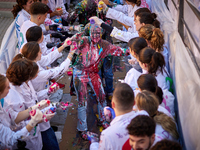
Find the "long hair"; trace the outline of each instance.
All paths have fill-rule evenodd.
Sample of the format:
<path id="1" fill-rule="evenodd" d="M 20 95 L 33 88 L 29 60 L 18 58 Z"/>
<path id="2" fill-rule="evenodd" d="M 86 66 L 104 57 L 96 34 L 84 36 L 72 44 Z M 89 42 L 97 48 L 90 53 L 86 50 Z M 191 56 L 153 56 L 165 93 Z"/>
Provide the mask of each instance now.
<path id="1" fill-rule="evenodd" d="M 142 37 L 148 41 L 149 41 L 153 49 L 154 49 L 159 52 L 162 52 L 164 50 L 163 46 L 165 42 L 164 40 L 164 36 L 162 31 L 158 28 L 156 28 L 152 25 L 151 24 L 147 24 L 143 26 L 139 29 L 139 36 Z"/>
<path id="2" fill-rule="evenodd" d="M 178 139 L 179 135 L 177 130 L 175 121 L 170 117 L 163 113 L 158 111 L 159 102 L 157 97 L 151 92 L 145 90 L 140 93 L 137 94 L 136 99 L 136 104 L 139 110 L 143 110 L 147 111 L 151 118 L 152 117 L 156 123 L 161 125 L 163 129 L 169 133 L 173 138 Z"/>
<path id="3" fill-rule="evenodd" d="M 157 52 L 154 49 L 147 47 L 143 49 L 142 49 L 139 54 L 139 60 L 140 62 L 148 64 L 148 73 L 154 75 L 152 76 L 157 76 L 156 73 L 159 68 L 162 74 L 165 66 L 165 62 L 164 57 L 161 53 Z"/>
<path id="4" fill-rule="evenodd" d="M 26 5 L 28 1 L 29 0 L 17 0 L 17 2 L 16 0 L 17 4 L 13 6 L 13 8 L 11 12 L 12 12 L 14 17 L 15 19 L 19 11 L 21 11 L 23 9 L 23 5 Z"/>

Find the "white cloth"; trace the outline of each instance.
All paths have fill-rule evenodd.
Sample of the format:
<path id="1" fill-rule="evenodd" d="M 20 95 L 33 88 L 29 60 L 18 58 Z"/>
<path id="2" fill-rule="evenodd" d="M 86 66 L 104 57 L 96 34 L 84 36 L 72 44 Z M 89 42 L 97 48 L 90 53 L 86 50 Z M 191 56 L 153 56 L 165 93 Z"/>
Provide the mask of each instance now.
<path id="1" fill-rule="evenodd" d="M 47 4 L 52 11 L 54 12 L 56 8 L 61 7 L 63 11 L 63 13 L 62 17 L 64 17 L 64 19 L 67 19 L 67 17 L 69 13 L 67 12 L 63 2 L 63 0 L 49 0 L 48 4 Z M 56 19 L 57 16 L 55 16 L 51 18 L 54 19 L 52 20 Z"/>
<path id="2" fill-rule="evenodd" d="M 29 80 L 28 85 L 24 82 L 20 87 L 21 89 L 20 93 L 23 97 L 25 101 L 24 103 L 25 105 L 25 109 L 26 109 L 33 106 L 38 102 L 39 102 L 37 94 L 33 87 L 31 82 Z M 49 121 L 47 122 L 43 122 L 39 124 L 40 130 L 41 131 L 45 131 L 50 128 L 50 124 Z M 47 90 L 41 90 L 43 91 L 39 91 L 41 95 L 44 95 L 42 96 L 48 98 L 47 94 Z"/>
<path id="3" fill-rule="evenodd" d="M 115 27 L 114 27 L 110 35 L 111 37 L 115 37 L 115 38 L 125 42 L 127 42 L 131 39 L 137 37 L 139 37 L 138 32 L 133 32 L 133 33 L 120 30 Z"/>
<path id="4" fill-rule="evenodd" d="M 48 87 L 46 87 L 46 86 L 49 81 L 49 79 L 52 79 L 57 77 L 61 75 L 67 71 L 69 67 L 71 60 L 67 58 L 60 66 L 50 69 L 46 70 L 46 68 L 41 67 L 39 63 L 37 62 L 39 68 L 39 72 L 38 75 L 35 79 L 31 80 L 31 81 L 36 92 L 43 90 Z"/>
<path id="5" fill-rule="evenodd" d="M 26 37 L 26 33 L 29 28 L 35 26 L 37 26 L 37 24 L 29 20 L 28 20 L 26 21 L 25 21 L 21 27 L 20 33 L 22 38 L 21 39 L 20 38 L 21 48 L 23 44 L 27 43 Z M 42 43 L 39 44 L 43 55 L 45 55 L 49 53 L 47 48 L 46 45 L 47 42 L 50 42 L 50 35 L 44 35 L 44 41 L 43 39 Z"/>
<path id="6" fill-rule="evenodd" d="M 136 69 L 133 68 L 129 70 L 126 75 L 124 81 L 126 83 L 133 89 L 133 92 L 137 87 L 138 89 L 137 83 L 137 79 L 138 79 L 140 75 L 145 74 L 147 74 L 147 71 L 143 70 L 143 72 L 141 73 L 136 70 Z M 158 85 L 162 90 L 167 89 L 169 89 L 169 86 L 167 84 L 166 80 L 165 80 L 167 76 L 167 74 L 164 70 L 163 73 L 163 75 L 160 70 L 157 70 L 156 75 L 158 76 L 154 77 L 157 79 Z"/>
<path id="7" fill-rule="evenodd" d="M 162 106 L 166 109 L 171 113 L 173 117 L 175 117 L 174 104 L 175 97 L 174 96 L 171 92 L 168 91 L 168 89 L 164 89 L 166 90 L 163 90 L 163 102 L 162 100 L 161 106 Z"/>
<path id="8" fill-rule="evenodd" d="M 161 137 L 161 138 L 175 141 L 175 140 L 168 132 L 164 130 L 160 124 L 156 124 L 156 128 L 155 133 L 156 134 Z"/>
<path id="9" fill-rule="evenodd" d="M 171 113 L 166 109 L 160 105 L 159 104 L 158 111 L 161 112 L 162 112 L 173 119 L 174 119 Z"/>
<path id="10" fill-rule="evenodd" d="M 6 102 L 4 106 L 4 109 L 9 111 L 9 116 L 10 116 L 12 121 L 14 121 L 16 118 L 18 114 L 18 112 L 26 110 L 25 109 L 25 101 L 23 97 L 20 93 L 22 92 L 20 86 L 13 86 L 11 83 L 10 85 L 11 90 L 10 88 L 8 95 L 4 98 L 4 102 L 5 100 Z M 42 144 L 42 139 L 39 126 L 37 126 L 35 132 L 35 128 L 31 130 L 29 135 L 26 140 L 26 148 L 30 149 L 31 150 L 41 150 L 43 145 Z M 19 123 L 21 123 L 22 127 L 25 127 L 27 125 L 28 121 L 25 122 L 23 121 Z M 10 111 L 13 109 L 15 111 Z"/>
<path id="11" fill-rule="evenodd" d="M 16 32 L 18 40 L 18 45 L 20 48 L 23 43 L 21 43 L 23 40 L 23 35 L 20 34 L 20 31 L 22 26 L 25 21 L 30 20 L 30 15 L 27 11 L 26 12 L 23 8 L 18 14 L 15 20 L 15 24 Z"/>
<path id="12" fill-rule="evenodd" d="M 168 72 L 169 70 L 169 54 L 168 50 L 166 46 L 164 46 L 164 50 L 162 51 L 163 57 L 164 55 L 165 65 Z"/>
<path id="13" fill-rule="evenodd" d="M 37 62 L 39 63 L 41 67 L 45 67 L 51 64 L 52 63 L 58 58 L 62 56 L 62 53 L 59 53 L 57 47 L 53 47 L 51 50 L 51 52 L 44 56 L 42 56 L 40 61 Z"/>
<path id="14" fill-rule="evenodd" d="M 135 7 L 133 7 L 130 5 L 132 8 L 132 12 L 131 10 L 129 14 L 128 12 L 128 15 L 125 14 L 114 9 L 110 8 L 108 10 L 106 14 L 106 16 L 107 18 L 114 19 L 126 25 L 132 27 L 130 28 L 134 28 L 131 30 L 129 31 L 135 31 L 133 30 L 135 27 L 134 22 L 134 12 L 139 8 L 141 7 L 137 7 L 135 4 Z"/>
<path id="15" fill-rule="evenodd" d="M 141 111 L 137 112 L 132 111 L 128 113 L 115 117 L 110 124 L 110 125 L 107 129 L 103 130 L 100 137 L 100 141 L 98 145 L 97 142 L 92 143 L 90 147 L 90 150 L 97 150 L 95 149 L 104 150 L 121 150 L 123 146 L 129 139 L 129 135 L 127 130 L 126 129 L 127 125 L 130 123 L 133 118 L 139 115 L 147 115 L 149 114 L 145 111 Z"/>

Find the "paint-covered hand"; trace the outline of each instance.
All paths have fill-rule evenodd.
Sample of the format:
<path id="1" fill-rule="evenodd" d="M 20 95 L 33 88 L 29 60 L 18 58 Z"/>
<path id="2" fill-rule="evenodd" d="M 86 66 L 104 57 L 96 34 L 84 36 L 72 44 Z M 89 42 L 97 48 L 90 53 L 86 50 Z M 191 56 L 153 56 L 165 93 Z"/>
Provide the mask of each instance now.
<path id="1" fill-rule="evenodd" d="M 128 61 L 130 65 L 134 65 L 137 61 L 136 59 L 128 59 Z"/>
<path id="2" fill-rule="evenodd" d="M 44 108 L 49 106 L 49 102 L 48 101 L 50 100 L 42 100 L 35 105 L 31 107 L 33 111 L 35 109 L 40 109 L 40 110 L 44 109 Z"/>
<path id="3" fill-rule="evenodd" d="M 41 122 L 43 119 L 43 114 L 39 109 L 35 109 L 36 111 L 36 112 L 32 117 L 31 115 L 31 119 L 28 124 L 32 127 L 35 127 L 37 123 Z"/>
<path id="4" fill-rule="evenodd" d="M 95 16 L 92 17 L 90 17 L 89 20 L 94 20 L 96 25 L 97 23 L 100 27 L 101 25 L 104 21 L 101 19 Z"/>
<path id="5" fill-rule="evenodd" d="M 74 30 L 79 31 L 77 32 L 82 32 L 84 28 L 84 25 L 80 24 L 81 25 L 76 25 L 74 26 Z"/>
<path id="6" fill-rule="evenodd" d="M 57 112 L 53 113 L 48 113 L 49 110 L 46 110 L 43 115 L 44 121 L 45 122 L 49 121 L 49 119 L 50 121 L 52 117 L 53 118 L 56 113 Z"/>
<path id="7" fill-rule="evenodd" d="M 69 46 L 73 43 L 71 41 L 72 39 L 72 38 L 68 38 L 64 41 L 63 46 L 65 47 Z"/>

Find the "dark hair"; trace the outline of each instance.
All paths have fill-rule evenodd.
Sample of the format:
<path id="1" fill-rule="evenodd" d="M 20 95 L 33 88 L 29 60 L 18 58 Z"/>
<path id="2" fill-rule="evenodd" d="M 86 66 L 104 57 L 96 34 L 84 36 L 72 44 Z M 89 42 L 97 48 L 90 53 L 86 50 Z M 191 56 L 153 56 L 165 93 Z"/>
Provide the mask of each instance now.
<path id="1" fill-rule="evenodd" d="M 156 143 L 151 149 L 152 150 L 182 150 L 182 149 L 181 145 L 177 142 L 170 140 L 165 139 L 163 140 L 162 140 Z"/>
<path id="2" fill-rule="evenodd" d="M 156 79 L 153 75 L 149 74 L 144 74 L 140 75 L 137 81 L 138 87 L 142 90 L 147 90 L 151 92 L 155 93 L 155 94 L 158 98 L 159 99 L 159 103 L 161 104 L 163 100 L 163 92 L 161 88 L 159 87 Z"/>
<path id="3" fill-rule="evenodd" d="M 147 8 L 140 8 L 138 9 L 134 12 L 135 16 L 138 16 L 139 13 L 146 12 L 151 14 L 151 11 Z"/>
<path id="4" fill-rule="evenodd" d="M 158 16 L 154 13 L 142 12 L 138 14 L 138 16 L 140 19 L 140 23 L 143 24 L 141 23 L 147 24 L 151 24 L 157 28 L 160 28 L 160 22 L 156 19 L 157 17 Z"/>
<path id="5" fill-rule="evenodd" d="M 4 75 L 0 74 L 0 93 L 1 93 L 5 90 L 6 86 L 5 84 L 6 82 L 6 77 Z"/>
<path id="6" fill-rule="evenodd" d="M 157 52 L 151 48 L 147 47 L 143 49 L 142 49 L 139 54 L 139 61 L 143 63 L 147 63 L 148 65 L 148 73 L 154 75 L 152 76 L 156 76 L 156 73 L 159 68 L 160 70 L 163 74 L 163 70 L 165 66 L 165 61 L 163 55 L 161 53 Z"/>
<path id="7" fill-rule="evenodd" d="M 31 15 L 45 14 L 49 11 L 49 7 L 47 5 L 40 2 L 36 2 L 32 4 L 31 3 L 30 12 Z"/>
<path id="8" fill-rule="evenodd" d="M 24 57 L 28 59 L 33 61 L 34 60 L 36 59 L 40 50 L 39 44 L 36 42 L 32 42 L 34 41 L 30 42 L 29 42 L 24 45 L 22 49 L 22 53 Z"/>
<path id="9" fill-rule="evenodd" d="M 164 40 L 164 36 L 162 31 L 158 28 L 156 28 L 152 25 L 151 24 L 147 24 L 143 26 L 139 29 L 139 36 L 142 37 L 150 42 L 152 48 L 159 52 L 163 51 L 163 46 L 165 42 Z"/>
<path id="10" fill-rule="evenodd" d="M 25 58 L 20 59 L 15 61 L 12 61 L 12 62 L 9 66 L 6 72 L 6 76 L 10 82 L 14 85 L 18 85 L 19 86 L 24 82 L 30 79 L 30 75 L 33 69 L 33 65 L 32 61 L 29 60 Z"/>
<path id="11" fill-rule="evenodd" d="M 139 53 L 143 48 L 147 47 L 147 43 L 145 39 L 140 37 L 136 37 L 131 39 L 130 39 L 128 43 L 128 45 L 131 49 L 131 51 L 134 51 L 138 56 L 139 54 Z"/>
<path id="12" fill-rule="evenodd" d="M 131 3 L 133 3 L 137 5 L 138 6 L 142 5 L 141 4 L 141 0 L 125 0 Z"/>
<path id="13" fill-rule="evenodd" d="M 113 97 L 117 102 L 119 105 L 118 104 L 117 108 L 123 111 L 125 111 L 131 109 L 132 109 L 132 108 L 134 104 L 134 93 L 132 89 L 128 84 L 124 83 L 119 83 L 115 88 L 113 93 Z"/>
<path id="14" fill-rule="evenodd" d="M 39 26 L 34 26 L 32 27 L 31 27 L 27 30 L 26 35 L 27 42 L 34 41 L 36 42 L 40 40 L 42 36 L 42 28 Z"/>
<path id="15" fill-rule="evenodd" d="M 17 2 L 16 0 L 17 4 L 13 6 L 13 8 L 11 12 L 12 12 L 14 17 L 15 19 L 19 11 L 21 11 L 23 9 L 23 5 L 26 5 L 28 1 L 29 0 L 17 0 Z"/>
<path id="16" fill-rule="evenodd" d="M 39 68 L 37 64 L 38 63 L 33 62 L 33 69 L 30 75 L 30 79 L 34 78 L 38 72 Z"/>
<path id="17" fill-rule="evenodd" d="M 142 137 L 147 136 L 149 137 L 156 133 L 155 132 L 156 125 L 153 119 L 148 116 L 144 115 L 139 115 L 137 116 L 131 120 L 130 124 L 128 125 L 126 129 L 128 130 L 129 135 L 137 136 L 138 137 Z"/>

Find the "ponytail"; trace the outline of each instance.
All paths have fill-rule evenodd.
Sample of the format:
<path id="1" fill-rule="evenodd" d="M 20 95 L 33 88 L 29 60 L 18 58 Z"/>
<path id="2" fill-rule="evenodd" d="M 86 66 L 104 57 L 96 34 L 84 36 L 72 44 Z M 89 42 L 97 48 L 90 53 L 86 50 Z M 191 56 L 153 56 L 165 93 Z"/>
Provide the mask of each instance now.
<path id="1" fill-rule="evenodd" d="M 157 85 L 155 94 L 158 98 L 159 102 L 160 105 L 162 103 L 163 99 L 163 93 L 162 89 L 158 86 Z"/>
<path id="2" fill-rule="evenodd" d="M 149 73 L 154 75 L 155 77 L 156 75 L 156 73 L 159 68 L 160 68 L 161 72 L 163 73 L 164 68 L 165 64 L 165 62 L 164 58 L 162 54 L 154 51 L 154 53 L 152 57 L 150 64 L 149 62 L 148 71 Z"/>
<path id="3" fill-rule="evenodd" d="M 152 18 L 154 19 L 152 23 L 152 25 L 156 28 L 160 28 L 160 23 L 157 19 L 156 20 L 157 16 L 155 13 L 151 13 Z"/>
<path id="4" fill-rule="evenodd" d="M 17 0 L 17 4 L 13 6 L 13 8 L 11 12 L 12 12 L 15 19 L 19 11 L 21 11 L 23 9 L 23 5 L 26 5 L 28 1 L 29 0 Z"/>
<path id="5" fill-rule="evenodd" d="M 140 17 L 140 21 L 141 25 L 142 23 L 146 24 L 150 24 L 157 28 L 160 28 L 160 22 L 156 19 L 157 17 L 158 16 L 154 13 L 142 12 L 138 14 L 139 19 Z"/>
<path id="6" fill-rule="evenodd" d="M 129 2 L 137 5 L 138 6 L 142 5 L 141 4 L 141 0 L 126 0 Z"/>
<path id="7" fill-rule="evenodd" d="M 40 50 L 39 44 L 36 42 L 32 42 L 34 41 L 30 42 L 29 42 L 24 45 L 22 49 L 22 53 L 24 57 L 30 60 L 34 61 L 37 57 Z"/>
<path id="8" fill-rule="evenodd" d="M 151 45 L 150 46 L 158 52 L 160 52 L 164 50 L 163 46 L 165 42 L 164 40 L 164 36 L 162 31 L 158 28 L 155 28 L 153 25 L 147 24 L 143 26 L 139 29 L 139 33 L 140 37 L 142 37 L 148 41 L 149 41 Z"/>
<path id="9" fill-rule="evenodd" d="M 152 117 L 156 123 L 156 124 L 160 124 L 164 130 L 170 133 L 170 135 L 176 139 L 178 139 L 179 136 L 176 128 L 176 124 L 172 118 L 161 112 L 157 111 L 158 110 L 159 102 L 157 97 L 151 92 L 145 90 L 140 93 L 137 94 L 136 99 L 136 104 L 139 110 L 143 110 L 147 111 L 147 112 L 151 118 Z"/>
<path id="10" fill-rule="evenodd" d="M 161 104 L 163 99 L 163 93 L 161 88 L 159 87 L 156 79 L 153 75 L 149 74 L 143 74 L 141 75 L 140 75 L 137 81 L 138 86 L 143 92 L 143 90 L 147 90 L 153 93 L 155 93 L 155 94 L 157 97 L 159 101 L 159 104 Z"/>
<path id="11" fill-rule="evenodd" d="M 177 130 L 175 121 L 170 117 L 163 113 L 158 111 L 157 113 L 153 118 L 156 123 L 156 124 L 160 124 L 164 130 L 168 132 L 173 138 L 178 139 L 179 137 L 178 131 Z"/>
<path id="12" fill-rule="evenodd" d="M 151 48 L 145 47 L 147 48 L 142 49 L 140 53 L 139 54 L 139 60 L 140 62 L 148 64 L 148 73 L 154 75 L 152 76 L 156 76 L 156 73 L 159 68 L 160 70 L 163 74 L 164 65 L 165 67 L 165 62 L 164 58 L 162 54 L 157 52 Z"/>

